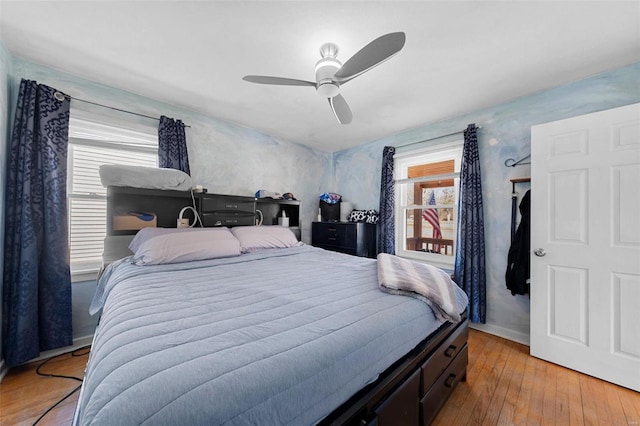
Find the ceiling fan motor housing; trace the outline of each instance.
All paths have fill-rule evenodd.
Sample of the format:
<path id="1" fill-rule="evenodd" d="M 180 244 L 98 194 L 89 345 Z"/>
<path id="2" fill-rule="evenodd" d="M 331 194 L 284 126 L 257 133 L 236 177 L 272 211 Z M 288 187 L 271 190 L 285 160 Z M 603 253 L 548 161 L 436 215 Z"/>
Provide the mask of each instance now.
<path id="1" fill-rule="evenodd" d="M 317 91 L 320 96 L 327 98 L 331 98 L 335 96 L 339 93 L 339 86 L 333 79 L 334 75 L 338 69 L 340 69 L 342 65 L 340 61 L 333 57 L 325 57 L 318 61 L 315 68 L 315 73 L 317 85 Z"/>

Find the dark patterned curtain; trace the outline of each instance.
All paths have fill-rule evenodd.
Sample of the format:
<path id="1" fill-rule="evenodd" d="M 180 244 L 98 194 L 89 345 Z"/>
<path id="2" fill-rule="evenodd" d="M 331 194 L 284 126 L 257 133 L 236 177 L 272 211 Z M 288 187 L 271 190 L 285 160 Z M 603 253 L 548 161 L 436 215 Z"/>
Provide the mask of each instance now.
<path id="1" fill-rule="evenodd" d="M 464 143 L 460 176 L 460 188 L 459 195 L 457 241 L 455 258 L 454 281 L 469 295 L 469 313 L 471 321 L 475 323 L 486 323 L 486 286 L 484 232 L 480 163 L 477 142 L 477 127 L 471 123 L 464 132 Z"/>
<path id="2" fill-rule="evenodd" d="M 394 180 L 394 161 L 395 147 L 386 146 L 383 151 L 380 196 L 380 208 L 378 249 L 378 253 L 382 253 L 395 254 L 395 239 L 394 204 L 395 191 Z"/>
<path id="3" fill-rule="evenodd" d="M 176 120 L 161 115 L 158 131 L 159 138 L 158 145 L 159 167 L 164 168 L 171 168 L 180 170 L 190 175 L 189 163 L 185 132 L 185 126 L 181 120 Z"/>
<path id="4" fill-rule="evenodd" d="M 8 161 L 6 192 L 3 292 L 3 346 L 5 360 L 8 366 L 15 366 L 38 356 L 40 352 L 72 344 L 72 315 L 68 236 L 67 193 L 67 159 L 69 112 L 70 102 L 68 97 L 47 86 L 39 85 L 34 81 L 21 80 Z"/>

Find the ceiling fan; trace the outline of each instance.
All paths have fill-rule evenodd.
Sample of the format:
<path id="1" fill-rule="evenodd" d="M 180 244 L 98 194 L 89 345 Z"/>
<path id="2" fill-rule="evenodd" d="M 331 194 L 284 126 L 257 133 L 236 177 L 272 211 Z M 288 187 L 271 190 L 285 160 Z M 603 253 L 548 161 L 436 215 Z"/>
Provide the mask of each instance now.
<path id="1" fill-rule="evenodd" d="M 338 51 L 338 46 L 332 43 L 323 44 L 320 48 L 321 59 L 315 65 L 315 82 L 296 79 L 266 76 L 248 75 L 242 78 L 246 81 L 261 84 L 314 87 L 319 95 L 328 99 L 331 108 L 338 122 L 342 124 L 349 124 L 352 119 L 352 112 L 343 96 L 339 92 L 341 85 L 364 73 L 390 58 L 400 51 L 404 46 L 406 37 L 404 32 L 395 32 L 378 37 L 364 47 L 343 64 L 336 58 Z"/>

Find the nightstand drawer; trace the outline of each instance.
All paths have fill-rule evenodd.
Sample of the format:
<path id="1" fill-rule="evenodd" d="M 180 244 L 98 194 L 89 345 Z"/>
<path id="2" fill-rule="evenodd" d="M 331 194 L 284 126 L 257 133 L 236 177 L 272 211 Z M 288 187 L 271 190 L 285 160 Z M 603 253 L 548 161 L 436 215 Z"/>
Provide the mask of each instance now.
<path id="1" fill-rule="evenodd" d="M 337 222 L 312 222 L 312 245 L 325 249 L 353 255 L 375 258 L 376 254 L 376 237 L 377 229 L 376 225 L 363 223 Z"/>
<path id="2" fill-rule="evenodd" d="M 320 231 L 314 234 L 314 244 L 325 245 L 348 248 L 356 248 L 356 231 L 355 227 L 347 226 L 343 226 L 339 224 L 327 223 L 319 223 Z"/>

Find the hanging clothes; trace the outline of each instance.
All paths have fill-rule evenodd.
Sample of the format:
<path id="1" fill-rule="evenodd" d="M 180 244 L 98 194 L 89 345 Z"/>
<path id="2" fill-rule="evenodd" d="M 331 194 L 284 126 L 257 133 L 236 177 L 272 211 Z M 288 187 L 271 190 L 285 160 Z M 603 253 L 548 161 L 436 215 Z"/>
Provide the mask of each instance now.
<path id="1" fill-rule="evenodd" d="M 505 276 L 507 288 L 511 291 L 512 295 L 521 294 L 523 295 L 528 293 L 528 286 L 527 281 L 530 277 L 530 189 L 525 194 L 519 206 L 519 210 L 521 214 L 521 220 L 508 253 L 508 263 Z"/>

